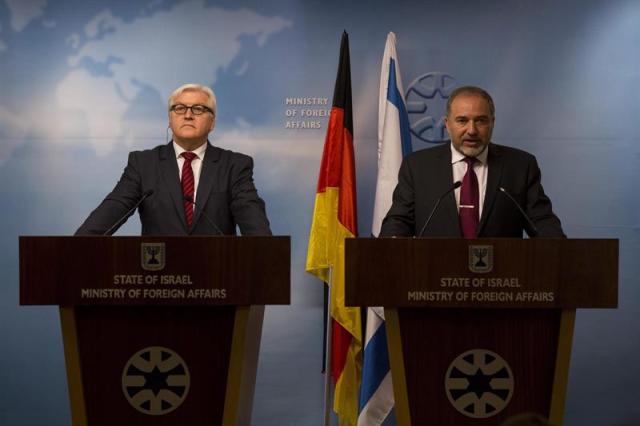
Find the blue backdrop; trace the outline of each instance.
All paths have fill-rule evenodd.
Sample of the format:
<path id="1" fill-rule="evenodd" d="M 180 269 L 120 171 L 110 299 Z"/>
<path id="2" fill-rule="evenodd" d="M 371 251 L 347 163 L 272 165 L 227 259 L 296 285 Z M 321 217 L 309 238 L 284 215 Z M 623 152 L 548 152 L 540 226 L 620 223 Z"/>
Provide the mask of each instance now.
<path id="1" fill-rule="evenodd" d="M 322 2 L 277 1 L 87 1 L 7 0 L 0 2 L 0 158 L 0 262 L 3 279 L 0 288 L 0 425 L 68 425 L 70 420 L 59 321 L 55 307 L 18 307 L 18 235 L 70 235 L 115 183 L 131 150 L 153 147 L 166 139 L 166 96 L 184 81 L 211 84 L 217 92 L 219 115 L 212 143 L 255 156 L 255 178 L 276 234 L 292 235 L 292 306 L 267 309 L 254 412 L 255 425 L 318 425 L 322 413 L 321 338 L 321 284 L 304 273 L 306 245 L 327 118 L 300 118 L 303 108 L 286 105 L 289 97 L 331 98 L 337 65 L 339 41 L 343 28 L 350 32 L 360 230 L 369 234 L 376 172 L 377 104 L 380 63 L 387 31 L 396 31 L 404 89 L 415 88 L 409 95 L 412 122 L 421 138 L 413 136 L 414 149 L 422 149 L 443 138 L 439 125 L 447 86 L 473 84 L 488 88 L 497 105 L 494 141 L 528 150 L 538 156 L 545 186 L 570 238 L 620 238 L 620 309 L 578 312 L 566 410 L 566 425 L 639 425 L 640 290 L 638 285 L 640 242 L 638 189 L 640 145 L 636 123 L 640 120 L 640 3 L 636 1 L 425 1 L 367 2 L 326 0 Z M 118 234 L 139 234 L 139 222 L 132 219 Z M 314 114 L 323 114 L 323 106 L 313 106 Z"/>

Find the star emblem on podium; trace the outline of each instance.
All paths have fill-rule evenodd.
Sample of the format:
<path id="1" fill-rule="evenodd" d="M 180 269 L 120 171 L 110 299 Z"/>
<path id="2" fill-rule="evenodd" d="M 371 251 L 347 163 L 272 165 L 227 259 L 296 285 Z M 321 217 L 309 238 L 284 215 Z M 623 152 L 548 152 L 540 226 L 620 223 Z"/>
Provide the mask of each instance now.
<path id="1" fill-rule="evenodd" d="M 186 363 L 179 355 L 170 349 L 162 347 L 149 347 L 139 351 L 130 358 L 124 368 L 122 376 L 122 386 L 125 397 L 136 410 L 145 414 L 154 415 L 164 415 L 178 408 L 186 398 L 189 389 L 190 377 Z"/>
<path id="2" fill-rule="evenodd" d="M 456 410 L 466 416 L 474 418 L 485 418 L 490 417 L 500 412 L 508 405 L 514 390 L 514 379 L 510 368 L 506 361 L 496 353 L 483 349 L 474 349 L 461 354 L 453 360 L 447 371 L 445 379 L 445 389 L 448 399 Z"/>

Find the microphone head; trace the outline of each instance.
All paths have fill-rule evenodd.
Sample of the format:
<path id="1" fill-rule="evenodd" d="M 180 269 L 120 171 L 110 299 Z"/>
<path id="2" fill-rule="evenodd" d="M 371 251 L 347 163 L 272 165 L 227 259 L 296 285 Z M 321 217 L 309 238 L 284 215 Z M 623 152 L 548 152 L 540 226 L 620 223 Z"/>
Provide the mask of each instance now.
<path id="1" fill-rule="evenodd" d="M 506 191 L 503 187 L 499 187 L 499 190 L 504 193 L 506 193 Z"/>
<path id="2" fill-rule="evenodd" d="M 456 181 L 453 185 L 453 189 L 456 189 L 460 187 L 461 185 L 462 187 L 462 182 L 460 181 Z"/>
<path id="3" fill-rule="evenodd" d="M 183 199 L 188 202 L 194 204 L 195 204 L 195 202 L 193 198 L 194 197 L 192 197 L 188 195 L 183 195 Z"/>

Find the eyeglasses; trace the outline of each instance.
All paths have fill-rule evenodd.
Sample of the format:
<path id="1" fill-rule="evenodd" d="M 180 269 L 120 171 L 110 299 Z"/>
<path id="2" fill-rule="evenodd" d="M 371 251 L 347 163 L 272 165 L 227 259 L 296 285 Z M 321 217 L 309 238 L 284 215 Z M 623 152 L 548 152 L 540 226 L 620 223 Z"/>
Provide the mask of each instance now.
<path id="1" fill-rule="evenodd" d="M 190 109 L 193 115 L 201 115 L 207 112 L 211 113 L 213 116 L 213 111 L 208 107 L 204 105 L 196 104 L 189 106 L 182 104 L 176 104 L 171 107 L 170 110 L 175 113 L 179 115 L 184 115 Z"/>

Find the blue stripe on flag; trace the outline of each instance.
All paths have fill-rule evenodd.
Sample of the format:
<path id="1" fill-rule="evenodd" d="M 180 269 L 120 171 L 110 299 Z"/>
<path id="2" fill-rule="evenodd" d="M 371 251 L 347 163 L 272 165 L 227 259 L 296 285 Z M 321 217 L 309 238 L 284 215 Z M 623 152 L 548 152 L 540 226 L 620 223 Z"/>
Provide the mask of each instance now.
<path id="1" fill-rule="evenodd" d="M 363 368 L 362 380 L 360 396 L 360 403 L 359 411 L 362 411 L 363 408 L 377 389 L 389 370 L 389 362 L 387 352 L 387 342 L 385 325 L 383 322 L 378 328 L 366 346 L 364 352 L 364 358 L 365 362 Z"/>
<path id="2" fill-rule="evenodd" d="M 380 222 L 391 205 L 391 193 L 395 184 L 388 176 L 396 176 L 400 167 L 401 158 L 411 153 L 412 147 L 409 123 L 406 106 L 403 99 L 400 77 L 395 57 L 395 35 L 391 32 L 387 37 L 381 70 L 378 134 L 379 138 L 378 179 L 376 186 L 373 233 L 377 235 Z M 367 341 L 364 351 L 364 361 L 360 394 L 358 426 L 379 426 L 383 424 L 395 423 L 395 417 L 388 414 L 393 410 L 394 402 L 387 346 L 386 330 L 383 315 L 378 311 L 382 308 L 369 308 L 367 312 Z"/>
<path id="3" fill-rule="evenodd" d="M 399 115 L 400 131 L 402 151 L 403 157 L 412 152 L 412 148 L 409 123 L 407 111 L 401 95 L 397 86 L 395 61 L 392 57 L 390 60 L 389 78 L 388 85 L 387 98 L 399 111 Z"/>

